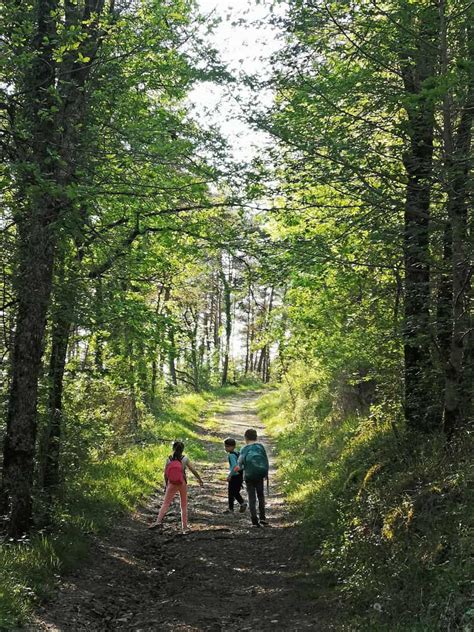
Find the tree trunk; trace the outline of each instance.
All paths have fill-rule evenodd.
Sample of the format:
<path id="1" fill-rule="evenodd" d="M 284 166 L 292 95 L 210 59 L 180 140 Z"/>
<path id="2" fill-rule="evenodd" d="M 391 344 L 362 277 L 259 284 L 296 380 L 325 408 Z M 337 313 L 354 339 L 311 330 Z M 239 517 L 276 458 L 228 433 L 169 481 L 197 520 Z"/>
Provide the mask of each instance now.
<path id="1" fill-rule="evenodd" d="M 193 334 L 191 341 L 191 359 L 193 374 L 193 387 L 196 393 L 200 391 L 200 373 L 199 356 L 197 346 L 197 327 Z"/>
<path id="2" fill-rule="evenodd" d="M 165 290 L 164 302 L 165 304 L 165 310 L 169 320 L 167 325 L 168 343 L 168 367 L 171 380 L 173 386 L 177 386 L 176 358 L 175 335 L 173 323 L 171 321 L 171 313 L 168 304 L 171 297 L 171 289 L 168 285 Z"/>
<path id="3" fill-rule="evenodd" d="M 3 513 L 10 513 L 8 531 L 14 537 L 28 531 L 32 517 L 32 490 L 36 432 L 36 404 L 47 312 L 52 287 L 55 247 L 59 237 L 56 228 L 58 217 L 70 206 L 63 192 L 73 173 L 85 102 L 85 85 L 102 36 L 99 31 L 96 17 L 102 13 L 105 0 L 85 1 L 81 12 L 66 2 L 65 11 L 66 26 L 82 25 L 88 33 L 82 44 L 83 59 L 89 58 L 88 64 L 77 60 L 78 50 L 67 54 L 59 70 L 55 59 L 55 48 L 57 44 L 57 24 L 62 6 L 58 0 L 37 0 L 37 30 L 32 46 L 34 54 L 32 63 L 25 76 L 25 99 L 17 115 L 22 133 L 18 140 L 18 182 L 25 200 L 25 211 L 17 218 L 19 241 L 17 287 L 18 307 L 7 420 L 1 498 Z M 25 143 L 25 130 L 29 134 Z"/>
<path id="4" fill-rule="evenodd" d="M 220 338 L 221 334 L 221 302 L 220 289 L 219 285 L 216 280 L 216 293 L 214 307 L 214 328 L 213 332 L 214 344 L 214 370 L 218 373 L 220 366 L 220 352 L 221 342 Z"/>
<path id="5" fill-rule="evenodd" d="M 97 372 L 102 373 L 104 369 L 103 354 L 104 337 L 100 329 L 95 336 L 95 349 L 94 358 L 95 368 Z M 96 282 L 96 310 L 99 322 L 100 323 L 99 328 L 102 329 L 103 313 L 103 294 L 102 279 L 99 277 Z"/>
<path id="6" fill-rule="evenodd" d="M 22 236 L 20 275 L 21 280 L 18 286 L 18 308 L 12 364 L 12 376 L 7 417 L 7 430 L 5 439 L 3 456 L 2 509 L 3 513 L 10 512 L 8 530 L 10 536 L 17 537 L 28 531 L 32 517 L 32 491 L 35 447 L 37 426 L 36 413 L 38 382 L 41 366 L 47 309 L 51 292 L 53 261 L 53 245 L 47 227 L 36 222 L 28 230 L 29 236 Z"/>
<path id="7" fill-rule="evenodd" d="M 445 363 L 449 355 L 452 327 L 452 277 L 451 273 L 452 263 L 452 237 L 451 222 L 448 218 L 446 222 L 443 233 L 443 246 L 442 267 L 438 289 L 437 304 L 437 336 L 440 358 L 442 363 Z M 442 378 L 444 381 L 444 374 Z"/>
<path id="8" fill-rule="evenodd" d="M 134 433 L 138 432 L 139 422 L 139 417 L 137 405 L 137 373 L 135 359 L 135 348 L 133 342 L 129 336 L 125 332 L 125 347 L 128 360 L 128 367 L 127 374 L 128 388 L 130 400 L 130 409 L 131 415 L 130 419 L 132 432 Z"/>
<path id="9" fill-rule="evenodd" d="M 246 312 L 246 326 L 245 357 L 245 365 L 244 374 L 246 377 L 250 369 L 250 335 L 251 301 L 250 294 L 249 292 L 248 301 L 248 306 Z"/>
<path id="10" fill-rule="evenodd" d="M 69 338 L 72 327 L 71 318 L 67 318 L 67 313 L 59 311 L 53 321 L 52 344 L 48 378 L 49 385 L 48 402 L 48 426 L 46 431 L 44 468 L 42 478 L 42 486 L 52 496 L 60 481 L 60 446 L 63 410 L 63 382 Z"/>
<path id="11" fill-rule="evenodd" d="M 173 386 L 177 386 L 176 360 L 175 342 L 174 331 L 174 327 L 171 325 L 168 330 L 169 343 L 168 362 L 170 375 Z"/>
<path id="12" fill-rule="evenodd" d="M 255 353 L 253 349 L 255 338 L 255 328 L 256 330 L 255 321 L 255 305 L 252 301 L 251 308 L 251 314 L 250 318 L 251 322 L 250 335 L 249 347 L 250 351 L 249 364 L 250 372 L 254 374 L 255 368 Z"/>
<path id="13" fill-rule="evenodd" d="M 156 406 L 157 400 L 156 393 L 157 389 L 158 367 L 161 367 L 161 361 L 159 348 L 155 347 L 151 365 L 152 372 L 151 376 L 150 391 L 150 405 L 152 408 Z"/>
<path id="14" fill-rule="evenodd" d="M 450 110 L 449 95 L 445 98 L 444 108 L 448 189 L 448 216 L 451 227 L 452 241 L 452 321 L 452 327 L 448 360 L 446 365 L 444 413 L 444 428 L 449 436 L 463 424 L 467 417 L 464 404 L 469 400 L 472 387 L 464 381 L 466 349 L 470 346 L 471 329 L 470 314 L 470 301 L 472 270 L 471 266 L 472 256 L 472 248 L 469 242 L 467 201 L 470 176 L 470 167 L 472 136 L 472 126 L 474 118 L 474 12 L 471 6 L 468 24 L 468 57 L 470 72 L 469 86 L 456 133 L 456 138 L 452 139 L 450 126 L 452 114 Z"/>
<path id="15" fill-rule="evenodd" d="M 266 346 L 264 346 L 260 351 L 257 367 L 257 372 L 259 373 L 263 381 L 263 373 L 264 361 L 266 350 Z"/>
<path id="16" fill-rule="evenodd" d="M 404 157 L 404 164 L 408 180 L 406 189 L 404 247 L 405 289 L 404 342 L 405 378 L 405 415 L 408 425 L 415 429 L 427 431 L 432 430 L 439 422 L 435 413 L 433 383 L 434 375 L 431 357 L 430 316 L 430 276 L 429 253 L 430 203 L 432 175 L 434 117 L 434 100 L 426 85 L 426 81 L 434 76 L 436 59 L 432 51 L 436 48 L 438 20 L 431 9 L 427 9 L 420 18 L 421 22 L 419 37 L 416 50 L 407 57 L 402 57 L 402 71 L 407 100 L 406 110 L 409 124 L 410 145 Z"/>
<path id="17" fill-rule="evenodd" d="M 264 383 L 269 383 L 270 381 L 270 348 L 267 344 L 266 351 L 264 367 L 264 372 L 263 379 Z"/>
<path id="18" fill-rule="evenodd" d="M 231 286 L 223 270 L 221 268 L 220 274 L 223 285 L 224 311 L 225 311 L 225 341 L 222 376 L 221 382 L 224 387 L 228 382 L 228 376 L 230 353 L 230 342 L 232 330 L 232 315 L 231 292 Z"/>
<path id="19" fill-rule="evenodd" d="M 7 417 L 7 430 L 4 444 L 1 504 L 2 513 L 9 513 L 8 534 L 15 538 L 28 531 L 32 518 L 32 488 L 37 421 L 36 416 L 37 395 L 47 311 L 51 293 L 55 244 L 54 227 L 60 207 L 44 183 L 55 181 L 58 160 L 54 158 L 57 138 L 55 132 L 54 113 L 56 65 L 53 50 L 56 38 L 56 22 L 57 0 L 38 0 L 38 25 L 34 45 L 36 56 L 26 81 L 29 85 L 23 114 L 30 133 L 30 152 L 23 157 L 36 167 L 28 172 L 24 166 L 21 176 L 27 199 L 25 212 L 18 220 L 19 246 L 19 259 L 17 281 L 18 306 Z"/>
<path id="20" fill-rule="evenodd" d="M 263 377 L 263 381 L 267 384 L 270 380 L 270 345 L 268 342 L 265 347 L 265 357 Z M 266 318 L 266 323 L 265 328 L 268 333 L 270 326 L 270 320 L 273 309 L 274 297 L 275 291 L 273 285 L 270 294 L 269 303 Z"/>

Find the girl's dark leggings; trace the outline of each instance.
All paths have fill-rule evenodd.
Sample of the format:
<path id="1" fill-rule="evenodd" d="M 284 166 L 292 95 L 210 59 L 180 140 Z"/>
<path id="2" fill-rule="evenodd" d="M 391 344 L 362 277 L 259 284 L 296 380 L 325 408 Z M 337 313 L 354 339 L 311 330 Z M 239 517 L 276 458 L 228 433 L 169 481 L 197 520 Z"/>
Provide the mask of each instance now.
<path id="1" fill-rule="evenodd" d="M 241 505 L 244 501 L 240 493 L 243 484 L 242 477 L 238 475 L 231 477 L 228 483 L 228 491 L 229 509 L 233 511 L 234 505 L 234 499 Z"/>

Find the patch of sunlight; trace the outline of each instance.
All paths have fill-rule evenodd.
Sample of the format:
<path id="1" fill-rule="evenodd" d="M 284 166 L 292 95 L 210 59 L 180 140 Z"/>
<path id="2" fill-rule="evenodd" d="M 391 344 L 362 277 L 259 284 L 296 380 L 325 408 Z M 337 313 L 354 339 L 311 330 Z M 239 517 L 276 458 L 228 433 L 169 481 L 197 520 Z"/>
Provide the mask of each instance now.
<path id="1" fill-rule="evenodd" d="M 215 465 L 215 462 L 211 460 L 207 460 L 199 459 L 199 465 L 202 467 L 211 467 Z"/>
<path id="2" fill-rule="evenodd" d="M 201 422 L 202 427 L 206 429 L 207 430 L 218 430 L 220 427 L 220 420 L 217 418 L 216 413 L 213 414 L 207 417 L 202 421 Z"/>
<path id="3" fill-rule="evenodd" d="M 319 489 L 322 486 L 317 484 L 319 483 L 314 481 L 311 481 L 298 485 L 294 490 L 289 492 L 288 499 L 292 502 L 298 503 L 303 502 L 307 499 Z"/>
<path id="4" fill-rule="evenodd" d="M 138 560 L 119 552 L 115 551 L 111 551 L 110 556 L 115 559 L 120 561 L 129 566 L 135 567 L 141 569 L 145 569 L 146 567 L 142 562 Z"/>
<path id="5" fill-rule="evenodd" d="M 197 431 L 190 429 L 186 427 L 185 423 L 174 422 L 163 425 L 163 431 L 165 434 L 170 433 L 174 438 L 180 435 L 186 438 L 197 439 L 201 439 L 201 435 Z"/>

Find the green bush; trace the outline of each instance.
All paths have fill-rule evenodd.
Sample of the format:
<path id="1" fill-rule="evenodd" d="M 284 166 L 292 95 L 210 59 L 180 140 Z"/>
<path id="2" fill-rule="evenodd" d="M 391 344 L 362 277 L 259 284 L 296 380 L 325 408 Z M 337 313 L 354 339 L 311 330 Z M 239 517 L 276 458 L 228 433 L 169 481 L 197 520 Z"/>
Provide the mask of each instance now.
<path id="1" fill-rule="evenodd" d="M 310 395 L 299 396 L 296 407 L 286 390 L 267 394 L 259 401 L 260 413 L 277 439 L 280 464 L 280 476 L 287 495 L 302 523 L 306 546 L 311 555 L 315 587 L 333 585 L 346 604 L 351 626 L 361 630 L 438 630 L 457 629 L 470 630 L 473 618 L 472 601 L 472 531 L 474 512 L 472 445 L 467 434 L 448 446 L 442 435 L 416 436 L 394 426 L 391 419 L 354 415 L 341 419 L 332 412 L 328 393 L 318 394 L 317 390 Z"/>

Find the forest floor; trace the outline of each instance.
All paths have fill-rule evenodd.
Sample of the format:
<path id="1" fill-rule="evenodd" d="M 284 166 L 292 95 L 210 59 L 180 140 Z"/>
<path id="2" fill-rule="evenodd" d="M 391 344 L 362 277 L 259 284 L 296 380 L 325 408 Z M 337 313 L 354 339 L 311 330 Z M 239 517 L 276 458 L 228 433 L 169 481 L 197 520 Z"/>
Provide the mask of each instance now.
<path id="1" fill-rule="evenodd" d="M 106 535 L 94 540 L 88 564 L 63 579 L 55 596 L 38 611 L 26 630 L 57 632 L 125 630 L 140 632 L 175 630 L 186 631 L 263 631 L 338 630 L 331 614 L 334 610 L 321 594 L 315 594 L 300 544 L 299 527 L 293 520 L 278 489 L 271 443 L 254 410 L 259 393 L 244 393 L 227 400 L 225 410 L 217 414 L 210 431 L 215 439 L 204 441 L 210 455 L 207 463 L 197 463 L 205 482 L 204 488 L 190 486 L 190 533 L 182 535 L 179 529 L 179 508 L 175 502 L 167 515 L 164 531 L 148 530 L 147 526 L 156 515 L 163 495 L 160 488 L 134 515 L 121 519 Z M 270 489 L 267 513 L 270 525 L 259 529 L 251 527 L 249 513 L 224 514 L 227 504 L 226 459 L 221 440 L 230 434 L 239 441 L 247 427 L 257 427 L 271 456 Z M 209 428 L 200 431 L 209 437 Z"/>

